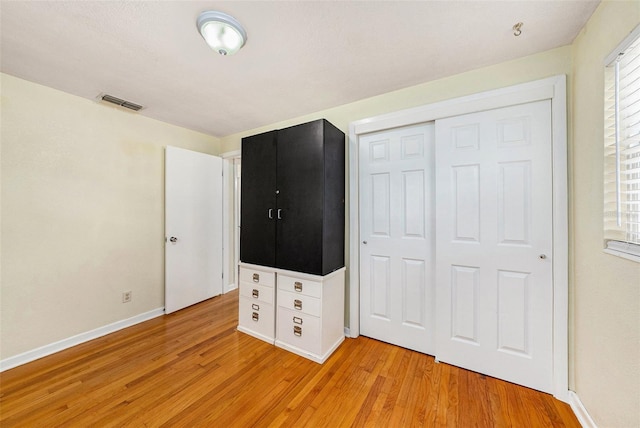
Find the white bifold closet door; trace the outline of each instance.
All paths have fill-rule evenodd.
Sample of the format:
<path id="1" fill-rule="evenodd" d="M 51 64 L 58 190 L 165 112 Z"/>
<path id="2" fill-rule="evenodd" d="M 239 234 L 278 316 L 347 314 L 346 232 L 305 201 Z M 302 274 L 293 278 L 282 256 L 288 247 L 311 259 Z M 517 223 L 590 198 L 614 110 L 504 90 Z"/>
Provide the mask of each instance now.
<path id="1" fill-rule="evenodd" d="M 436 198 L 436 358 L 441 361 L 546 392 L 552 392 L 553 289 L 552 274 L 552 166 L 551 105 L 549 100 L 459 116 L 436 121 Z"/>
<path id="2" fill-rule="evenodd" d="M 360 334 L 429 354 L 434 354 L 433 341 L 434 330 L 433 317 L 433 244 L 433 145 L 434 123 L 429 123 L 360 136 L 359 145 L 360 246 Z"/>

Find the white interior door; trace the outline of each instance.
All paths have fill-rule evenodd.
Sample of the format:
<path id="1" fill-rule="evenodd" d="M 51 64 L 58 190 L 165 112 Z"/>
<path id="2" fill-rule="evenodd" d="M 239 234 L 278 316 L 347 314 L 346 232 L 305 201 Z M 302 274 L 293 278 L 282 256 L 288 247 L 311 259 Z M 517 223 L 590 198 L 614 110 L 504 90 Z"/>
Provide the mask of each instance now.
<path id="1" fill-rule="evenodd" d="M 222 271 L 223 260 L 222 251 L 222 158 L 169 146 L 166 148 L 165 171 L 165 230 L 166 234 L 165 255 L 165 312 L 170 313 L 220 294 L 223 290 Z"/>
<path id="2" fill-rule="evenodd" d="M 437 310 L 436 356 L 438 360 L 546 392 L 552 392 L 553 294 L 552 267 L 552 166 L 551 105 L 549 100 L 449 118 L 436 121 L 436 292 Z"/>
<path id="3" fill-rule="evenodd" d="M 433 227 L 433 144 L 434 124 L 418 125 L 362 136 L 360 140 L 359 192 L 360 202 L 360 331 L 363 335 L 425 353 L 433 354 L 433 262 L 432 249 L 434 244 Z"/>

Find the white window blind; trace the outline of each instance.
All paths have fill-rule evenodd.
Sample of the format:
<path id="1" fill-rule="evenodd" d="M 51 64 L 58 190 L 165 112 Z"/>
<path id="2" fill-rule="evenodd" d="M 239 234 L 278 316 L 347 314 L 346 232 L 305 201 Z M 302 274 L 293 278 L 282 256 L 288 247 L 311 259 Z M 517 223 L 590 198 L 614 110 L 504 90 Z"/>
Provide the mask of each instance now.
<path id="1" fill-rule="evenodd" d="M 607 249 L 640 257 L 640 26 L 612 54 L 605 68 L 605 112 L 604 167 L 604 236 Z"/>

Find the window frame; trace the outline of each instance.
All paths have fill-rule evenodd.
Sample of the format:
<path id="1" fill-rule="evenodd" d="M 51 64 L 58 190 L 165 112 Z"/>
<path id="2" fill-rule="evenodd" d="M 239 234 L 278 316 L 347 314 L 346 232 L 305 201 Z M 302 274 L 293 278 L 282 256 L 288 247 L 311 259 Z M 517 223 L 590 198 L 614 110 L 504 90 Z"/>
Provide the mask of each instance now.
<path id="1" fill-rule="evenodd" d="M 605 83 L 603 112 L 605 116 L 603 154 L 603 182 L 604 186 L 603 199 L 603 240 L 605 253 L 620 257 L 640 263 L 640 240 L 637 244 L 628 234 L 623 240 L 612 237 L 611 227 L 606 224 L 611 221 L 611 216 L 616 218 L 619 234 L 624 228 L 625 232 L 628 226 L 626 221 L 621 220 L 623 212 L 621 205 L 619 184 L 625 171 L 620 171 L 620 152 L 619 145 L 622 138 L 619 134 L 619 124 L 617 115 L 620 89 L 617 82 L 618 72 L 617 59 L 630 47 L 635 43 L 640 41 L 640 24 L 605 58 L 603 70 L 604 74 L 603 79 Z M 611 136 L 606 135 L 609 128 L 606 123 L 608 111 L 612 101 L 608 101 L 607 91 L 611 84 L 607 82 L 613 72 L 615 74 L 614 105 L 616 110 L 614 143 L 616 151 L 615 156 L 615 166 L 611 166 L 611 160 L 608 160 L 608 149 L 611 150 L 611 144 L 606 140 L 611 140 Z M 616 199 L 613 203 L 606 195 L 610 191 L 607 176 L 614 175 L 615 181 Z M 607 211 L 607 205 L 616 204 L 615 212 Z"/>

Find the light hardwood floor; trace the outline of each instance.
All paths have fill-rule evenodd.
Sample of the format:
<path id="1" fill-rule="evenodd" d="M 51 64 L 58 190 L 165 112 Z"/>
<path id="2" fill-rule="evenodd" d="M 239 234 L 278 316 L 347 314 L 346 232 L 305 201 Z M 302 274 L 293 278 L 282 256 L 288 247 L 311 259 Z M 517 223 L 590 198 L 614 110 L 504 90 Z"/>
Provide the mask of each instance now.
<path id="1" fill-rule="evenodd" d="M 437 364 L 432 357 L 363 337 L 346 340 L 324 365 L 317 364 L 236 331 L 238 295 L 235 291 L 167 316 L 160 317 L 58 353 L 0 374 L 0 427 L 45 427 L 64 426 L 75 427 L 144 426 L 190 427 L 199 426 L 228 428 L 273 426 L 318 427 L 370 426 L 389 427 L 447 426 L 452 427 L 580 427 L 569 406 L 545 394 L 445 364 Z"/>

